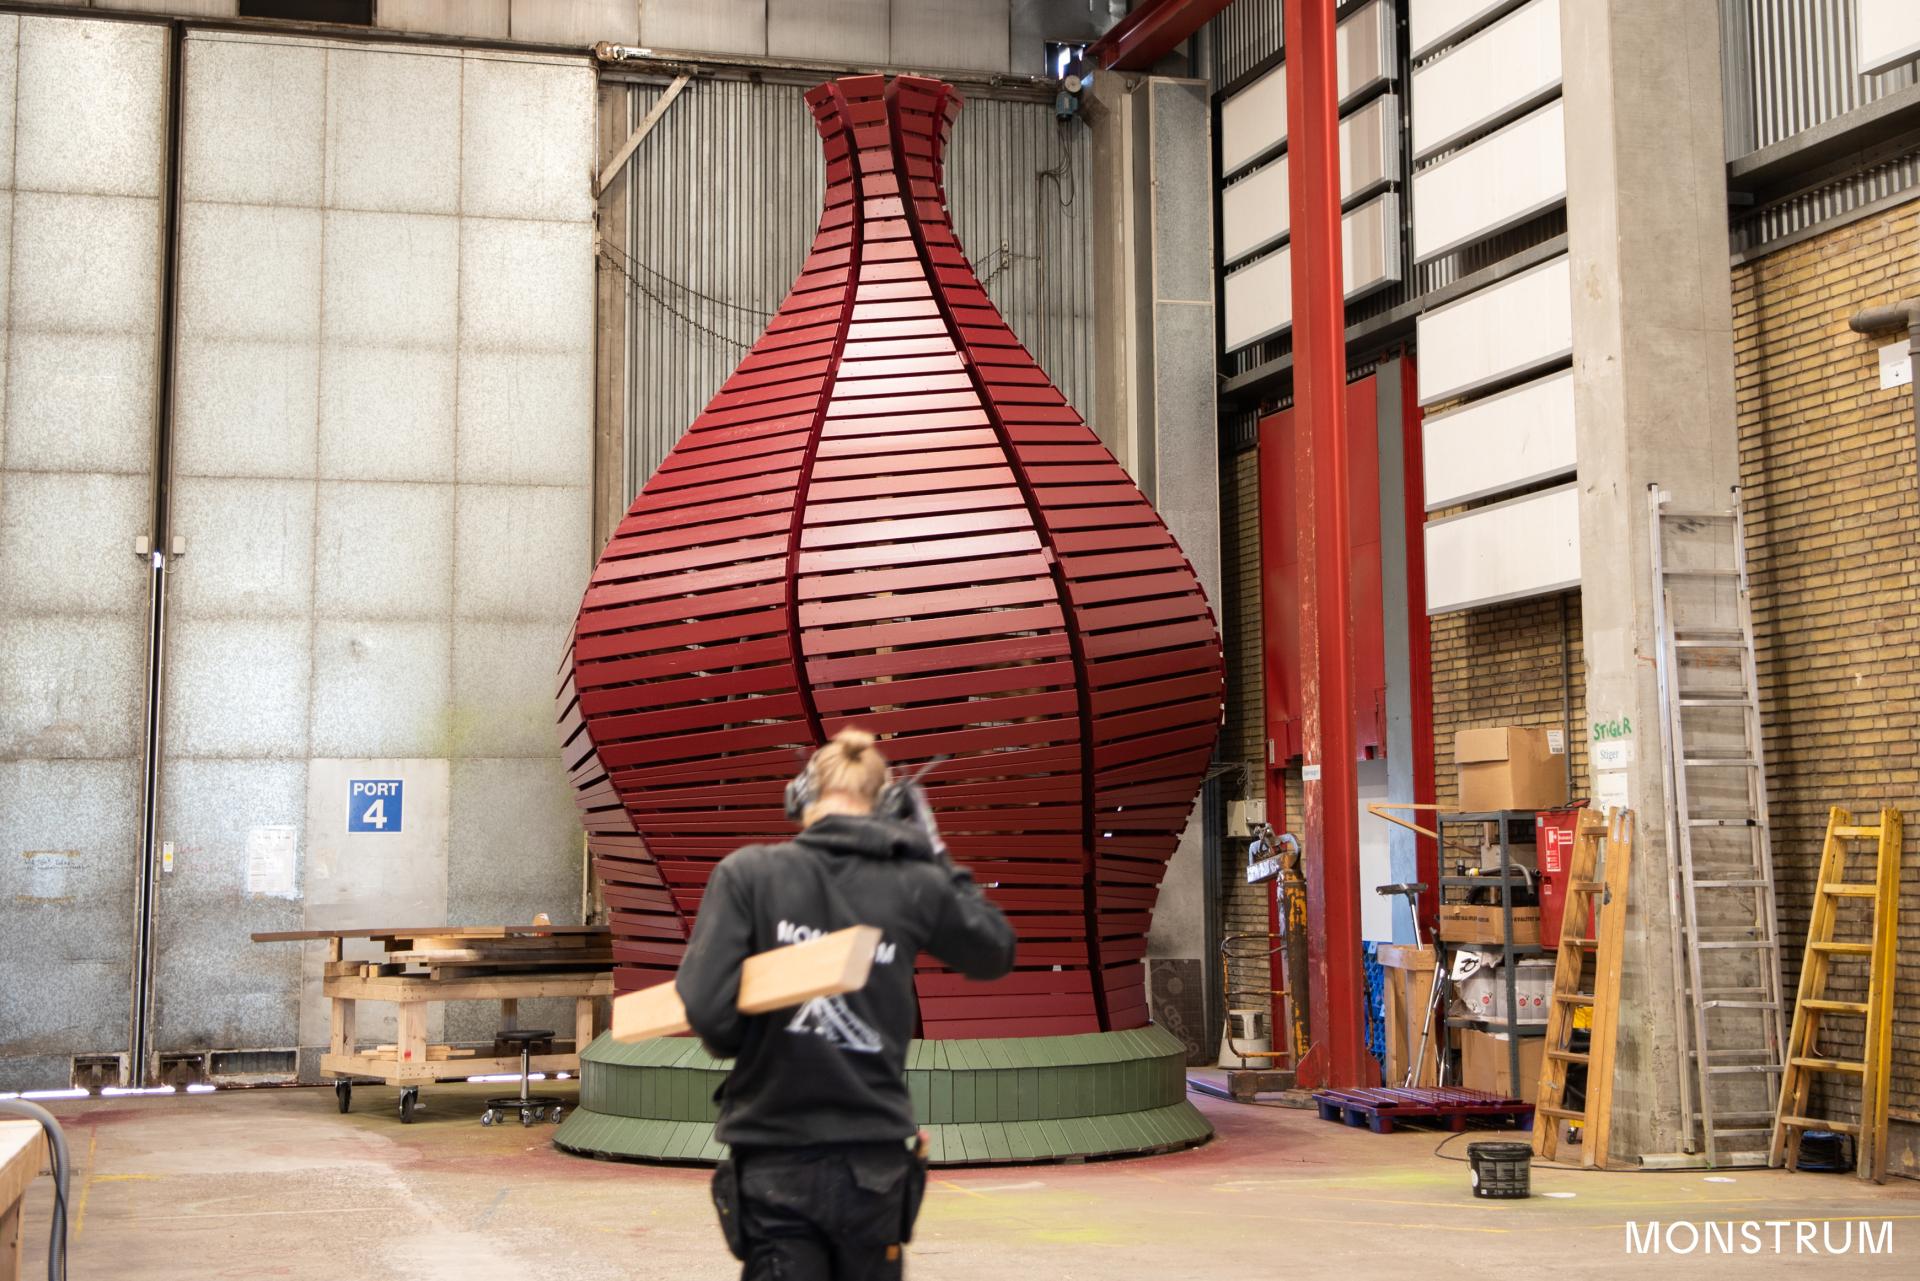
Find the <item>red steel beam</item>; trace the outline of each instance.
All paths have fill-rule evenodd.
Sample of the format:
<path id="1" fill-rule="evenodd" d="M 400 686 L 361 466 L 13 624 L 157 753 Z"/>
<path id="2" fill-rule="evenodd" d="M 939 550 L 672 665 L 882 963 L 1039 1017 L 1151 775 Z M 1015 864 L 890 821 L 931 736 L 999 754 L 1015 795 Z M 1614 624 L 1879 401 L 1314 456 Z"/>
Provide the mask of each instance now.
<path id="1" fill-rule="evenodd" d="M 1366 1051 L 1360 925 L 1350 583 L 1350 532 L 1343 276 L 1341 254 L 1334 1 L 1297 0 L 1284 6 L 1285 46 L 1289 52 L 1288 96 L 1290 197 L 1293 255 L 1294 405 L 1301 443 L 1310 453 L 1312 504 L 1301 547 L 1303 653 L 1311 643 L 1317 652 L 1302 664 L 1307 773 L 1320 775 L 1306 783 L 1309 945 L 1315 1052 L 1302 1067 L 1302 1085 L 1359 1086 L 1377 1082 L 1377 1068 Z"/>
<path id="2" fill-rule="evenodd" d="M 1229 5 L 1233 0 L 1145 0 L 1088 47 L 1088 57 L 1104 68 L 1128 71 L 1147 71 Z"/>

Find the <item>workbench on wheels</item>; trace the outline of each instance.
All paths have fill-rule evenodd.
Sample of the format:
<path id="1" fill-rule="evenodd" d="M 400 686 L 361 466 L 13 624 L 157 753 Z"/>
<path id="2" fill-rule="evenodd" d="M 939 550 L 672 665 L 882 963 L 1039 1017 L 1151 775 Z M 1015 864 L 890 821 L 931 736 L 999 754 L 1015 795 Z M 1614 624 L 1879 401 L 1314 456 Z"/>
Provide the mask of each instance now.
<path id="1" fill-rule="evenodd" d="M 500 1004 L 502 1029 L 515 1027 L 520 1000 L 569 997 L 576 1003 L 572 1039 L 557 1036 L 545 1052 L 532 1054 L 527 1069 L 538 1073 L 578 1072 L 580 1051 L 592 1042 L 598 1027 L 598 1002 L 613 995 L 609 933 L 605 927 L 536 925 L 265 932 L 251 935 L 255 942 L 324 941 L 329 946 L 321 990 L 331 1005 L 329 1045 L 320 1062 L 321 1075 L 334 1081 L 340 1111 L 349 1111 L 354 1081 L 371 1081 L 399 1087 L 401 1121 L 411 1123 L 423 1083 L 466 1080 L 470 1076 L 519 1074 L 523 1063 L 518 1049 L 506 1054 L 500 1044 L 471 1046 L 428 1043 L 428 1007 L 437 1002 L 488 1001 Z M 357 1006 L 362 1001 L 391 1002 L 397 1007 L 396 1043 L 362 1048 L 357 1035 Z M 375 961 L 345 958 L 347 939 L 379 941 L 385 954 Z"/>

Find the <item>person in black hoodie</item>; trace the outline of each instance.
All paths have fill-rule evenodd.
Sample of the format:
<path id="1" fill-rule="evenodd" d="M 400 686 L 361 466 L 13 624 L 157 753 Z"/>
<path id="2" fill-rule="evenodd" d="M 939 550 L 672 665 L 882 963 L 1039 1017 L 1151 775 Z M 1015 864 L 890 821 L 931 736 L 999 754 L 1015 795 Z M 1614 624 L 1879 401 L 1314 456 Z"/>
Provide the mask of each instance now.
<path id="1" fill-rule="evenodd" d="M 899 1277 L 925 1178 L 903 1065 L 916 1022 L 915 959 L 923 950 L 975 980 L 997 978 L 1012 967 L 1016 938 L 1003 915 L 947 855 L 923 796 L 912 781 L 888 786 L 888 767 L 869 733 L 848 729 L 818 751 L 788 789 L 788 810 L 804 827 L 791 843 L 742 847 L 719 864 L 709 882 L 676 984 L 690 1024 L 711 1053 L 736 1060 L 718 1093 L 717 1137 L 733 1149 L 715 1176 L 714 1195 L 730 1248 L 743 1262 L 743 1279 L 864 1281 Z M 736 1010 L 741 964 L 751 955 L 855 925 L 875 926 L 884 933 L 863 989 L 757 1017 Z"/>

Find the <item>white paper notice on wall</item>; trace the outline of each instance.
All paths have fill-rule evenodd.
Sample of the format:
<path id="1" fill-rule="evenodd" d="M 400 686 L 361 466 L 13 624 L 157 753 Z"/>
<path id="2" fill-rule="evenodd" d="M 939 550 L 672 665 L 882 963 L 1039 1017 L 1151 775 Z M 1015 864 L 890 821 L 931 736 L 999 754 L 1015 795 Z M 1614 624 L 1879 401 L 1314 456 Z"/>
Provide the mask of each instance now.
<path id="1" fill-rule="evenodd" d="M 266 825 L 250 827 L 247 842 L 247 893 L 286 898 L 297 898 L 295 874 L 296 852 L 296 828 L 291 825 Z"/>
<path id="2" fill-rule="evenodd" d="M 1633 740 L 1629 738 L 1594 742 L 1589 748 L 1593 766 L 1597 770 L 1609 771 L 1624 770 L 1635 760 Z"/>
<path id="3" fill-rule="evenodd" d="M 1910 346 L 1908 340 L 1882 346 L 1878 349 L 1879 365 L 1879 387 L 1883 390 L 1910 385 L 1913 380 Z"/>
<path id="4" fill-rule="evenodd" d="M 1597 807 L 1603 810 L 1609 808 L 1628 808 L 1627 772 L 1623 770 L 1605 770 L 1597 773 L 1594 800 Z"/>

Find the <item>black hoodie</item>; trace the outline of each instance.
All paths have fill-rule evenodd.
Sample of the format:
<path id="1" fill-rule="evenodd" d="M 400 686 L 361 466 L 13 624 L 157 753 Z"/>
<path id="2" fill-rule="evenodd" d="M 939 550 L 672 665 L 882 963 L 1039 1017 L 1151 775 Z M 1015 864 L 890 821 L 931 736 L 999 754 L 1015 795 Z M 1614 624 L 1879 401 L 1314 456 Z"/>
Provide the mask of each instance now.
<path id="1" fill-rule="evenodd" d="M 745 847 L 720 862 L 707 886 L 691 942 L 675 982 L 690 1024 L 712 1054 L 737 1060 L 721 1089 L 717 1138 L 742 1148 L 904 1140 L 917 1132 L 904 1073 L 906 1050 L 915 1030 L 914 960 L 922 949 L 976 980 L 1005 974 L 1014 960 L 1015 934 L 999 910 L 984 897 L 968 872 L 935 853 L 922 831 L 887 819 L 836 815 L 822 818 L 787 844 Z M 884 934 L 869 980 L 863 990 L 764 1015 L 745 1016 L 736 1009 L 741 964 L 750 955 L 854 925 L 878 926 Z"/>

